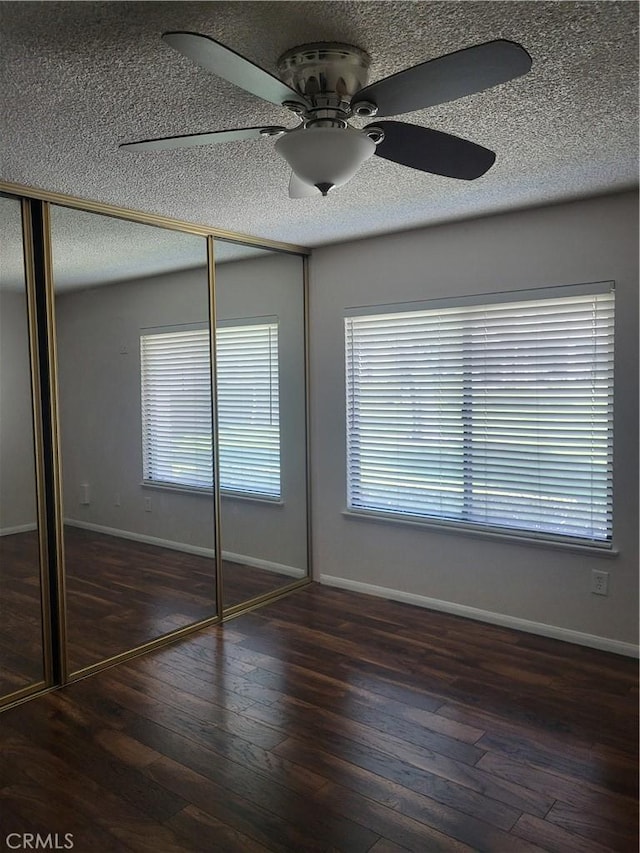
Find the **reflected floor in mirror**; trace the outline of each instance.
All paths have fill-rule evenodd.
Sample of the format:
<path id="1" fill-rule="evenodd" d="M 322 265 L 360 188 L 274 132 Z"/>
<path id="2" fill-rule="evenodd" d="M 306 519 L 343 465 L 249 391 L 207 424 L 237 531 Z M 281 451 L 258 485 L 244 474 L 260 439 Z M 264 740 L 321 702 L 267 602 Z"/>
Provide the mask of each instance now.
<path id="1" fill-rule="evenodd" d="M 36 530 L 0 536 L 0 695 L 9 694 L 43 679 L 40 587 L 39 568 L 38 534 Z"/>
<path id="2" fill-rule="evenodd" d="M 215 615 L 215 571 L 212 559 L 65 525 L 64 529 L 67 611 L 68 668 L 73 672 L 189 625 Z"/>
<path id="3" fill-rule="evenodd" d="M 190 624 L 215 615 L 215 576 L 212 559 L 77 528 L 66 525 L 65 532 L 69 671 L 73 672 Z M 0 626 L 0 643 L 3 677 L 10 689 L 17 689 L 40 677 L 40 611 L 39 588 L 33 569 L 37 555 L 37 532 L 29 532 L 0 538 L 2 550 L 3 606 L 7 610 Z M 262 569 L 224 561 L 225 606 L 229 607 L 288 584 L 293 578 Z M 31 643 L 27 642 L 27 625 L 33 637 Z M 21 634 L 16 630 L 19 621 Z"/>

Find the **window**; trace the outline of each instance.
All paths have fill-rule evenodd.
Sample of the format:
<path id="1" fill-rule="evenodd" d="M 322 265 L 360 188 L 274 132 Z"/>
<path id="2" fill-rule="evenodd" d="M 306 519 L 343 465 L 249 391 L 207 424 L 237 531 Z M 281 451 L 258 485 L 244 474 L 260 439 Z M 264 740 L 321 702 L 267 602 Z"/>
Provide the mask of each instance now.
<path id="1" fill-rule="evenodd" d="M 213 480 L 212 468 L 210 350 L 208 328 L 184 327 L 141 335 L 141 365 L 143 452 L 143 476 L 145 482 L 176 485 L 197 488 L 211 488 Z"/>
<path id="2" fill-rule="evenodd" d="M 273 498 L 280 497 L 280 439 L 279 416 L 278 341 L 278 323 L 274 317 L 267 322 L 250 321 L 243 325 L 221 323 L 217 330 L 217 374 L 220 480 L 221 488 L 230 491 L 254 493 Z"/>
<path id="3" fill-rule="evenodd" d="M 412 307 L 404 306 L 351 312 L 346 319 L 348 505 L 349 509 L 457 524 L 605 546 L 610 545 L 612 533 L 613 332 L 614 294 L 610 283 L 516 293 L 485 305 L 487 297 L 459 300 L 437 300 Z"/>
<path id="4" fill-rule="evenodd" d="M 151 331 L 141 336 L 141 367 L 143 446 L 143 476 L 146 483 L 201 489 L 212 489 L 212 434 L 209 331 L 199 326 L 183 326 Z M 218 442 L 220 469 L 220 487 L 223 491 L 276 499 L 280 496 L 280 471 L 278 373 L 278 323 L 275 317 L 221 323 L 217 330 Z"/>

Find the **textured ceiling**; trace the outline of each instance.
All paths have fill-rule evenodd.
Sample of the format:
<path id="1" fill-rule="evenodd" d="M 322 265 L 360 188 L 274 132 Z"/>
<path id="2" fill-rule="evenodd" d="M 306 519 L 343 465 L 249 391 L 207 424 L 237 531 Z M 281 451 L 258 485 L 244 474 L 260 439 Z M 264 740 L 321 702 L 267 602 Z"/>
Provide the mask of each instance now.
<path id="1" fill-rule="evenodd" d="M 212 2 L 4 3 L 0 4 L 0 178 L 11 181 L 260 236 L 312 246 L 367 235 L 621 189 L 638 184 L 637 89 L 637 2 Z M 277 57 L 288 48 L 309 41 L 334 40 L 356 44 L 372 55 L 370 82 L 444 53 L 500 37 L 520 42 L 533 57 L 533 70 L 524 77 L 458 101 L 407 115 L 403 119 L 471 139 L 497 152 L 497 164 L 475 183 L 435 177 L 373 157 L 348 185 L 323 199 L 290 200 L 287 195 L 288 170 L 268 139 L 183 150 L 146 153 L 118 152 L 117 144 L 141 138 L 264 124 L 295 124 L 289 113 L 225 83 L 181 57 L 159 39 L 166 29 L 185 29 L 210 35 L 275 74 Z"/>
<path id="2" fill-rule="evenodd" d="M 56 293 L 201 267 L 207 267 L 206 241 L 203 237 L 64 207 L 51 205 L 51 228 L 54 289 Z M 18 200 L 0 196 L 0 233 L 2 237 L 0 256 L 0 290 L 24 291 L 25 286 L 22 245 L 20 206 Z M 272 251 L 216 239 L 214 249 L 216 264 L 261 257 L 265 258 L 274 255 Z"/>

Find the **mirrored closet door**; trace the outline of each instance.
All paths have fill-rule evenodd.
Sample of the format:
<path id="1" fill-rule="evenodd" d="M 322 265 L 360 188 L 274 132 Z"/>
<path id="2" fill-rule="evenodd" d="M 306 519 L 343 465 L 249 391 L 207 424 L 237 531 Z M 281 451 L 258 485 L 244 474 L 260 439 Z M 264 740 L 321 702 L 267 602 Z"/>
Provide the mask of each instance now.
<path id="1" fill-rule="evenodd" d="M 308 576 L 305 312 L 303 261 L 301 256 L 215 239 L 217 435 L 218 441 L 223 608 L 227 612 L 281 591 Z"/>
<path id="2" fill-rule="evenodd" d="M 262 245 L 250 238 L 116 208 L 65 197 L 24 188 L 0 184 L 0 706 L 47 687 L 62 684 L 268 600 L 309 582 L 306 295 L 306 250 L 284 244 Z"/>
<path id="3" fill-rule="evenodd" d="M 23 249 L 21 203 L 18 199 L 0 194 L 0 700 L 16 697 L 45 681 L 43 614 L 43 578 L 41 567 L 36 473 L 38 468 L 34 440 L 34 401 L 38 395 L 32 380 L 32 370 L 38 371 L 30 350 L 28 304 Z"/>
<path id="4" fill-rule="evenodd" d="M 206 238 L 52 204 L 51 227 L 55 305 L 59 426 L 61 453 L 67 664 L 70 675 L 217 614 L 212 434 L 210 315 Z"/>

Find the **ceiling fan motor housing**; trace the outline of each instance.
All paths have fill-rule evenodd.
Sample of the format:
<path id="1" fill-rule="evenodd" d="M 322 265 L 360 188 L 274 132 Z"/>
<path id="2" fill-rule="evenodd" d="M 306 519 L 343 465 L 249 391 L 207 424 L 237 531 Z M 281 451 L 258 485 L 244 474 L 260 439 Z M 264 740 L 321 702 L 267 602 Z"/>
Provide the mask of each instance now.
<path id="1" fill-rule="evenodd" d="M 351 113 L 351 101 L 354 94 L 367 85 L 370 56 L 360 48 L 348 44 L 325 42 L 298 46 L 284 53 L 278 61 L 278 70 L 282 81 L 291 88 L 303 95 L 312 105 L 310 119 L 315 111 L 334 110 L 344 114 L 347 118 Z M 373 115 L 367 112 L 358 114 Z"/>

